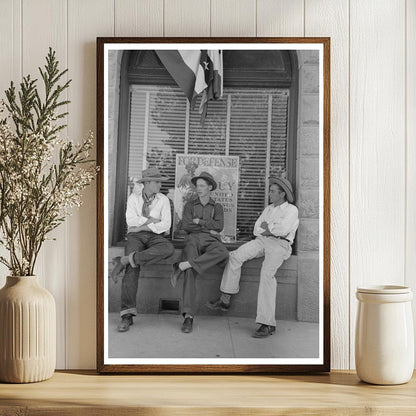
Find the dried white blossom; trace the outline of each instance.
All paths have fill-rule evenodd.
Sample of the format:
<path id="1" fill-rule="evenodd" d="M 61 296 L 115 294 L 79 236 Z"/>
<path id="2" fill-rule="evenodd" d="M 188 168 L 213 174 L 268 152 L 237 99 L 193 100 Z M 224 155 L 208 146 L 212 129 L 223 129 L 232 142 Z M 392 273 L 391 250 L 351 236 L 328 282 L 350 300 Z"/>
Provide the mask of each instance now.
<path id="1" fill-rule="evenodd" d="M 6 265 L 13 275 L 32 275 L 38 253 L 43 242 L 48 239 L 48 234 L 62 223 L 74 207 L 80 207 L 83 190 L 94 180 L 98 169 L 90 156 L 94 141 L 92 131 L 80 142 L 75 142 L 70 139 L 60 137 L 58 127 L 61 120 L 58 113 L 60 106 L 57 99 L 62 91 L 55 84 L 62 74 L 53 65 L 55 56 L 51 49 L 47 58 L 48 65 L 44 73 L 49 84 L 49 91 L 54 91 L 56 97 L 55 101 L 51 100 L 35 114 L 34 107 L 28 113 L 19 112 L 13 84 L 8 91 L 9 106 L 4 101 L 0 101 L 0 243 L 10 252 L 10 260 L 0 257 L 0 262 Z M 25 77 L 24 82 L 28 91 L 32 87 L 32 93 L 38 96 L 35 87 L 29 85 L 30 77 Z M 35 100 L 31 106 L 38 105 Z M 27 93 L 26 98 L 31 96 Z"/>

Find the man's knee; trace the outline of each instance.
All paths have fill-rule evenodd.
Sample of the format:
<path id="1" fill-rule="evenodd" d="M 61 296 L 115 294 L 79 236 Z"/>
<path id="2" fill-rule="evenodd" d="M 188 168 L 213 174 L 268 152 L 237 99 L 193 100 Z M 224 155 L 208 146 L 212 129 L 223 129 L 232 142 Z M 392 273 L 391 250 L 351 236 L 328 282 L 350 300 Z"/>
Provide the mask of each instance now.
<path id="1" fill-rule="evenodd" d="M 170 241 L 166 240 L 166 244 L 165 247 L 166 247 L 165 251 L 167 256 L 170 256 L 174 254 L 175 250 L 174 246 L 173 245 Z"/>
<path id="2" fill-rule="evenodd" d="M 185 237 L 185 243 L 190 242 L 198 242 L 199 240 L 199 236 L 196 234 L 191 233 L 189 234 Z"/>
<path id="3" fill-rule="evenodd" d="M 130 234 L 127 234 L 127 241 L 125 249 L 125 255 L 127 255 L 134 251 L 137 251 L 138 245 L 138 240 L 136 236 L 135 237 L 132 233 L 128 233 Z"/>
<path id="4" fill-rule="evenodd" d="M 185 240 L 185 244 L 183 250 L 183 251 L 185 255 L 193 255 L 198 252 L 198 241 L 195 236 L 190 238 L 188 238 Z"/>
<path id="5" fill-rule="evenodd" d="M 226 247 L 221 247 L 219 251 L 219 257 L 220 257 L 222 261 L 227 261 L 229 258 L 230 254 Z"/>
<path id="6" fill-rule="evenodd" d="M 247 262 L 247 256 L 245 250 L 241 249 L 243 248 L 241 247 L 229 253 L 229 260 L 235 263 L 244 263 L 246 260 Z"/>

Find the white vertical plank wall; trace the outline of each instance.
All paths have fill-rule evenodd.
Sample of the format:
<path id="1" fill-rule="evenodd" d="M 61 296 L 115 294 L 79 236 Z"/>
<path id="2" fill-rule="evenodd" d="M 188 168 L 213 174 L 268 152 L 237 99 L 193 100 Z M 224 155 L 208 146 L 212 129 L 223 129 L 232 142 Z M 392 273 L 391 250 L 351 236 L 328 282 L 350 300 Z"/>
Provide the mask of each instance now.
<path id="1" fill-rule="evenodd" d="M 416 91 L 416 31 L 416 0 L 407 0 L 406 5 L 406 77 L 405 81 L 406 95 L 406 143 L 407 147 L 406 160 L 406 194 L 407 198 L 406 213 L 406 235 L 405 284 L 411 286 L 414 292 L 416 292 L 416 194 Z M 416 299 L 414 296 L 412 305 L 413 309 L 414 322 L 416 323 Z"/>
<path id="2" fill-rule="evenodd" d="M 73 214 L 68 220 L 68 275 L 66 291 L 67 331 L 66 345 L 67 349 L 67 368 L 84 368 L 89 366 L 95 361 L 96 330 L 96 286 L 95 282 L 96 260 L 96 224 L 94 220 L 96 213 L 96 188 L 95 183 L 84 191 L 83 204 L 80 209 L 74 210 Z M 95 105 L 96 101 L 96 65 L 95 48 L 97 32 L 103 36 L 114 36 L 114 5 L 113 0 L 68 0 L 68 57 L 69 77 L 72 81 L 69 90 L 69 98 L 71 102 L 68 106 L 68 136 L 75 142 L 79 142 L 91 131 L 95 131 L 96 119 Z"/>
<path id="3" fill-rule="evenodd" d="M 29 74 L 41 80 L 38 68 L 44 66 L 47 53 L 50 45 L 55 51 L 62 70 L 67 67 L 67 0 L 40 0 L 35 2 L 28 0 L 23 0 L 22 7 L 22 39 L 23 75 Z M 57 368 L 66 367 L 66 358 L 67 354 L 66 345 L 66 285 L 68 270 L 68 224 L 64 224 L 51 233 L 50 238 L 55 238 L 57 241 L 46 241 L 42 247 L 35 272 L 39 277 L 40 282 L 52 293 L 56 301 L 57 319 Z M 67 128 L 61 131 L 62 136 L 67 135 Z M 67 94 L 63 93 L 62 99 L 66 98 Z"/>
<path id="4" fill-rule="evenodd" d="M 350 23 L 350 170 L 350 293 L 351 299 L 350 322 L 350 366 L 354 367 L 354 339 L 356 312 L 355 290 L 357 286 L 382 283 L 404 284 L 405 242 L 405 74 L 405 1 L 387 1 L 369 0 L 365 2 L 351 0 Z"/>
<path id="5" fill-rule="evenodd" d="M 331 187 L 332 191 L 331 204 L 331 306 L 332 313 L 331 328 L 331 363 L 334 368 L 349 368 L 349 312 L 350 308 L 348 275 L 349 271 L 349 125 L 349 48 L 348 3 L 342 0 L 307 0 L 305 10 L 305 36 L 331 36 L 331 42 Z"/>
<path id="6" fill-rule="evenodd" d="M 0 100 L 5 99 L 4 91 L 9 87 L 12 80 L 17 86 L 21 79 L 22 73 L 22 56 L 21 39 L 22 41 L 21 30 L 22 27 L 21 22 L 21 4 L 22 0 L 2 0 L 1 4 L 2 8 L 0 15 Z M 4 285 L 8 271 L 4 265 L 0 264 L 0 288 Z M 7 257 L 7 253 L 4 248 L 0 248 L 0 255 Z"/>
<path id="7" fill-rule="evenodd" d="M 300 37 L 304 36 L 304 0 L 294 0 L 289 2 L 285 0 L 257 0 L 257 36 L 262 37 Z"/>
<path id="8" fill-rule="evenodd" d="M 163 0 L 114 0 L 115 2 L 114 12 L 115 32 L 115 36 L 133 36 L 137 37 L 142 36 L 153 37 L 163 36 L 164 16 Z"/>
<path id="9" fill-rule="evenodd" d="M 170 0 L 164 2 L 164 36 L 199 36 L 201 37 L 210 35 L 210 0 L 200 0 L 196 2 L 193 0 Z"/>
<path id="10" fill-rule="evenodd" d="M 357 286 L 385 282 L 410 285 L 416 290 L 416 70 L 416 0 L 327 0 L 36 0 L 0 0 L 0 98 L 11 80 L 18 82 L 23 74 L 30 73 L 37 77 L 37 67 L 42 65 L 49 46 L 55 49 L 62 68 L 68 67 L 72 83 L 67 95 L 70 100 L 68 127 L 62 134 L 78 142 L 90 129 L 95 130 L 95 37 L 103 36 L 331 36 L 331 155 L 332 211 L 331 302 L 332 368 L 354 368 L 354 333 L 356 310 L 355 290 Z M 57 348 L 58 368 L 95 368 L 95 188 L 94 184 L 85 194 L 83 207 L 52 235 L 58 240 L 45 243 L 36 271 L 44 284 L 56 298 L 58 331 Z M 0 267 L 0 284 L 4 283 L 8 271 Z"/>
<path id="11" fill-rule="evenodd" d="M 256 36 L 256 15 L 257 13 L 255 0 L 210 0 L 211 4 L 211 36 L 216 36 L 220 37 L 225 36 L 233 37 L 242 36 L 251 37 Z"/>

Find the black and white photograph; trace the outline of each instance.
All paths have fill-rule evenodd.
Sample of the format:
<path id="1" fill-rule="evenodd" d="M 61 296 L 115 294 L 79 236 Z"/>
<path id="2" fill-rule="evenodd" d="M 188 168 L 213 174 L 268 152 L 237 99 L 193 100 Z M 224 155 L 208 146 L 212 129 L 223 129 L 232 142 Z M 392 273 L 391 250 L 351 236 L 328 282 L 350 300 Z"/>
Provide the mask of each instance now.
<path id="1" fill-rule="evenodd" d="M 102 371 L 160 371 L 169 368 L 210 371 L 257 368 L 274 369 L 324 368 L 329 362 L 329 315 L 325 309 L 329 303 L 329 157 L 328 101 L 324 99 L 324 85 L 329 86 L 329 73 L 324 74 L 324 41 L 320 40 L 235 42 L 166 39 L 153 42 L 145 39 L 122 41 L 99 38 L 98 59 L 100 96 L 98 121 L 102 132 L 99 199 L 102 212 L 99 216 L 98 293 L 98 355 Z"/>

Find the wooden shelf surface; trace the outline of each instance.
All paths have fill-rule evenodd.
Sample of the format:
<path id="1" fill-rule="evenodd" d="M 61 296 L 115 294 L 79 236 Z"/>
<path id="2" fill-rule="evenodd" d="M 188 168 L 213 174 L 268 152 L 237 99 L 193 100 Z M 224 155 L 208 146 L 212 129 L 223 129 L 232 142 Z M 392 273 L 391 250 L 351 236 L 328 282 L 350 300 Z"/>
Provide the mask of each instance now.
<path id="1" fill-rule="evenodd" d="M 98 375 L 92 371 L 58 371 L 51 379 L 40 383 L 26 384 L 0 384 L 0 415 L 111 415 L 122 416 L 131 414 L 148 416 L 171 415 L 175 416 L 198 415 L 208 416 L 213 415 L 335 415 L 339 416 L 372 414 L 377 415 L 416 415 L 416 374 L 409 383 L 396 386 L 378 386 L 361 383 L 354 372 L 334 372 L 330 374 L 310 375 L 293 375 L 225 376 L 213 375 L 195 376 L 159 375 Z"/>

